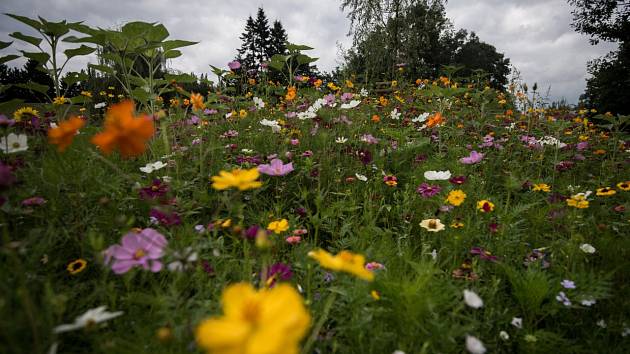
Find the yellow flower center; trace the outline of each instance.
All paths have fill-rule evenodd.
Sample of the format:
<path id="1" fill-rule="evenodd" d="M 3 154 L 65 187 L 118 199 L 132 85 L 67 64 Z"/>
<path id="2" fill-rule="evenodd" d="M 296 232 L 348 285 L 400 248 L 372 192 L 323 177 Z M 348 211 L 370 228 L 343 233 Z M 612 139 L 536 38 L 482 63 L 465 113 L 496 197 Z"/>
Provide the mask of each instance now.
<path id="1" fill-rule="evenodd" d="M 245 304 L 242 314 L 244 320 L 250 323 L 255 324 L 257 323 L 260 315 L 260 307 L 258 302 L 256 301 L 250 301 Z"/>
<path id="2" fill-rule="evenodd" d="M 428 224 L 428 227 L 431 229 L 435 229 L 437 228 L 437 224 L 435 220 L 430 220 Z"/>
<path id="3" fill-rule="evenodd" d="M 18 148 L 20 147 L 20 143 L 18 142 L 14 142 L 12 145 L 13 148 Z"/>
<path id="4" fill-rule="evenodd" d="M 142 249 L 137 249 L 133 256 L 135 260 L 137 260 L 145 256 L 146 254 L 144 250 Z"/>

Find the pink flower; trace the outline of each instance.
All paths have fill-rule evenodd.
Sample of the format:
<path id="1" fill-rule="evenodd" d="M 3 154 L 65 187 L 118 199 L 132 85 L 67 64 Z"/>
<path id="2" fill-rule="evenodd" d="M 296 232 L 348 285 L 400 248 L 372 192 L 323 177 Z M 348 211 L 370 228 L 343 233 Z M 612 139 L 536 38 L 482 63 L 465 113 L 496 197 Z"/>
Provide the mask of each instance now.
<path id="1" fill-rule="evenodd" d="M 272 176 L 284 176 L 294 170 L 292 163 L 284 164 L 282 160 L 278 159 L 273 159 L 270 164 L 263 164 L 258 166 L 258 170 L 260 173 Z"/>
<path id="2" fill-rule="evenodd" d="M 164 236 L 157 231 L 151 228 L 147 228 L 139 232 L 129 232 L 123 237 L 120 245 L 116 244 L 109 247 L 105 252 L 105 261 L 108 265 L 112 260 L 111 264 L 112 270 L 117 274 L 122 274 L 127 272 L 132 268 L 136 266 L 140 266 L 146 270 L 154 272 L 158 272 L 162 269 L 163 265 L 159 260 L 163 255 L 163 251 L 168 242 Z"/>
<path id="3" fill-rule="evenodd" d="M 294 146 L 299 144 L 300 140 L 299 142 L 299 139 L 291 139 L 290 142 L 290 144 Z"/>
<path id="4" fill-rule="evenodd" d="M 241 68 L 241 66 L 240 62 L 236 61 L 233 61 L 228 63 L 228 67 L 232 70 L 237 70 Z"/>
<path id="5" fill-rule="evenodd" d="M 285 239 L 287 243 L 294 245 L 300 243 L 301 241 L 301 237 L 299 236 L 290 236 Z"/>
<path id="6" fill-rule="evenodd" d="M 28 198 L 22 201 L 22 206 L 40 206 L 46 203 L 46 201 L 44 198 L 37 196 L 29 198 Z"/>
<path id="7" fill-rule="evenodd" d="M 459 161 L 464 164 L 475 164 L 479 162 L 483 159 L 484 155 L 473 150 L 468 157 L 461 158 Z"/>

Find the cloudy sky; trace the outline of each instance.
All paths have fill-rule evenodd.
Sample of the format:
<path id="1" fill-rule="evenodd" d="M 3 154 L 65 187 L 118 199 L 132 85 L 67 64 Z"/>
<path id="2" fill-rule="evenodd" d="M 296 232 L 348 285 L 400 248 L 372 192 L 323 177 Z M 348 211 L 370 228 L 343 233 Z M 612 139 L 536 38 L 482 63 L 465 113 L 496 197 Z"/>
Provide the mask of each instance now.
<path id="1" fill-rule="evenodd" d="M 310 55 L 320 58 L 316 64 L 324 71 L 332 70 L 339 62 L 339 47 L 348 48 L 352 40 L 347 35 L 350 23 L 339 8 L 340 0 L 231 0 L 181 0 L 1 0 L 0 13 L 12 13 L 30 17 L 39 15 L 49 20 L 83 21 L 88 25 L 109 28 L 133 20 L 161 22 L 170 30 L 171 38 L 199 41 L 197 45 L 183 49 L 184 56 L 173 60 L 171 67 L 186 72 L 209 73 L 209 64 L 225 67 L 227 62 L 234 58 L 248 14 L 255 17 L 257 8 L 263 6 L 270 21 L 279 19 L 287 31 L 291 42 L 310 45 L 316 49 Z M 587 61 L 600 56 L 615 48 L 613 44 L 589 45 L 587 37 L 576 33 L 570 28 L 571 9 L 565 0 L 531 0 L 525 1 L 503 0 L 449 0 L 447 6 L 447 15 L 456 27 L 475 31 L 483 41 L 491 44 L 511 59 L 525 81 L 531 84 L 535 82 L 545 91 L 550 88 L 550 100 L 565 98 L 571 103 L 575 103 L 585 87 Z M 6 17 L 0 23 L 0 41 L 13 40 L 7 35 L 14 31 L 28 32 L 27 26 Z M 70 68 L 80 68 L 86 61 L 78 61 Z M 2 54 L 22 48 L 14 44 L 13 49 L 5 49 Z"/>

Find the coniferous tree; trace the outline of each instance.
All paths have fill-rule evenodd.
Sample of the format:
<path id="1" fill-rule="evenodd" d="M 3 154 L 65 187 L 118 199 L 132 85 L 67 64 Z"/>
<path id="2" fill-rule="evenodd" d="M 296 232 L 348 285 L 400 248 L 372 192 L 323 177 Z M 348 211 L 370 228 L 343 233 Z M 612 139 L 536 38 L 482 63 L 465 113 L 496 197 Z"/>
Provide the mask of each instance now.
<path id="1" fill-rule="evenodd" d="M 254 66 L 254 59 L 252 51 L 255 49 L 255 45 L 254 34 L 255 26 L 253 18 L 249 16 L 246 22 L 245 30 L 239 38 L 241 39 L 242 43 L 241 48 L 237 50 L 237 55 L 236 60 L 240 62 L 243 67 L 247 68 Z"/>
<path id="2" fill-rule="evenodd" d="M 286 43 L 288 40 L 288 36 L 285 30 L 280 22 L 276 20 L 271 30 L 271 34 L 270 49 L 268 53 L 268 57 L 271 58 L 274 54 L 278 54 L 285 55 L 287 50 L 286 47 Z"/>

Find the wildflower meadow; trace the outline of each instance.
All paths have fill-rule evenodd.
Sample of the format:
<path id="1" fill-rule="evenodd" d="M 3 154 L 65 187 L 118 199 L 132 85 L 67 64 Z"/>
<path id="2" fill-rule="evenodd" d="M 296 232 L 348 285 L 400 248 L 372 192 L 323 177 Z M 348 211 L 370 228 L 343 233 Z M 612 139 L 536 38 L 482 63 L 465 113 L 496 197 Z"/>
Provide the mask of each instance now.
<path id="1" fill-rule="evenodd" d="M 409 77 L 410 65 L 398 65 L 389 80 L 367 80 L 358 73 L 334 77 L 303 71 L 318 59 L 310 56 L 311 46 L 288 43 L 253 74 L 244 59 L 213 66 L 215 80 L 163 69 L 165 60 L 183 55 L 179 49 L 198 43 L 172 38 L 164 25 L 131 21 L 114 30 L 91 27 L 89 23 L 57 22 L 11 14 L 2 16 L 25 30 L 11 35 L 32 48 L 10 55 L 11 43 L 2 42 L 2 63 L 21 57 L 33 60 L 50 75 L 50 87 L 33 82 L 12 85 L 42 100 L 11 99 L 0 103 L 0 220 L 0 353 L 227 353 L 256 354 L 305 353 L 621 353 L 630 351 L 629 221 L 630 192 L 628 116 L 584 106 L 546 106 L 535 91 L 517 79 L 498 87 L 482 76 L 461 76 L 448 72 L 432 77 Z M 67 71 L 65 63 L 93 53 L 103 59 L 80 72 Z"/>

